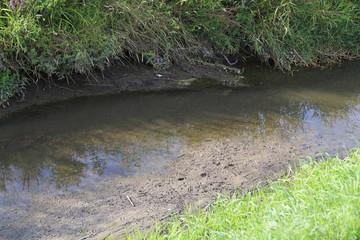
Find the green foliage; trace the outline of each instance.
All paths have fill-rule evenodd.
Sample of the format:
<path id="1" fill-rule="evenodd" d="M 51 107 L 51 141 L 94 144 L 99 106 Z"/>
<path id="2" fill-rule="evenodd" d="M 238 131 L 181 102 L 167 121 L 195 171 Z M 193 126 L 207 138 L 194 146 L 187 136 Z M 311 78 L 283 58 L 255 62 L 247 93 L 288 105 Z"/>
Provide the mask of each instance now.
<path id="1" fill-rule="evenodd" d="M 78 1 L 57 1 L 34 1 L 31 5 L 25 6 L 22 11 L 12 11 L 8 9 L 3 9 L 3 20 L 5 23 L 1 33 L 0 44 L 4 46 L 4 62 L 7 67 L 17 71 L 24 71 L 38 79 L 42 77 L 50 78 L 53 77 L 60 79 L 67 77 L 74 73 L 87 73 L 93 69 L 98 68 L 102 69 L 109 63 L 110 59 L 120 54 L 122 50 L 119 37 L 115 36 L 115 33 L 109 31 L 110 27 L 108 22 L 111 14 L 106 11 L 100 1 L 89 4 L 82 3 Z"/>
<path id="2" fill-rule="evenodd" d="M 5 70 L 0 71 L 0 106 L 4 106 L 10 98 L 16 95 L 21 95 L 19 96 L 23 97 L 25 93 L 25 87 L 27 80 L 21 77 L 17 74 L 12 74 L 10 70 L 7 69 Z"/>
<path id="3" fill-rule="evenodd" d="M 196 59 L 215 61 L 216 57 L 245 50 L 268 63 L 273 62 L 278 69 L 289 70 L 294 66 L 309 66 L 358 57 L 360 53 L 360 1 L 339 0 L 309 1 L 305 0 L 293 1 L 278 0 L 240 1 L 218 0 L 155 0 L 151 1 L 139 0 L 91 0 L 41 0 L 37 1 L 19 0 L 15 6 L 13 1 L 0 1 L 0 63 L 4 67 L 25 76 L 30 76 L 35 82 L 40 79 L 53 80 L 69 79 L 76 73 L 89 74 L 96 69 L 103 70 L 116 60 L 135 59 L 161 69 L 168 67 L 170 61 L 181 59 Z M 144 56 L 144 53 L 153 53 L 154 57 Z"/>
<path id="4" fill-rule="evenodd" d="M 3 3 L 1 11 L 1 18 L 0 44 L 2 48 L 1 53 L 5 66 L 15 71 L 25 72 L 35 79 L 62 79 L 71 77 L 74 73 L 87 74 L 96 69 L 104 70 L 114 60 L 128 56 L 132 56 L 139 60 L 139 53 L 146 52 L 153 52 L 160 58 L 175 58 L 195 53 L 196 43 L 191 36 L 176 19 L 162 14 L 155 3 L 140 0 L 130 1 L 108 1 L 102 0 L 88 1 L 78 0 L 74 1 L 66 0 L 44 0 L 30 2 L 19 8 L 12 10 L 10 6 Z"/>
<path id="5" fill-rule="evenodd" d="M 179 18 L 182 22 L 186 23 L 185 25 L 188 31 L 192 33 L 201 41 L 205 41 L 209 42 L 214 50 L 220 52 L 231 52 L 235 53 L 239 47 L 238 41 L 236 38 L 237 31 L 236 29 L 239 25 L 239 23 L 233 20 L 233 9 L 230 7 L 234 4 L 232 3 L 228 5 L 220 0 L 213 1 L 205 0 L 189 0 L 187 1 L 177 1 L 171 5 L 173 14 Z"/>
<path id="6" fill-rule="evenodd" d="M 278 0 L 272 1 L 268 0 L 252 1 L 217 1 L 181 1 L 177 3 L 180 7 L 174 8 L 174 12 L 182 21 L 186 23 L 187 29 L 201 39 L 209 41 L 215 50 L 222 53 L 226 52 L 235 53 L 244 49 L 254 54 L 267 63 L 272 62 L 278 69 L 291 70 L 292 66 L 311 66 L 320 63 L 327 63 L 336 62 L 343 58 L 358 57 L 360 52 L 360 5 L 358 1 L 348 1 L 344 0 L 336 1 L 329 0 L 321 1 L 310 1 L 304 0 L 296 1 Z"/>
<path id="7" fill-rule="evenodd" d="M 147 239 L 359 239 L 360 235 L 360 149 L 354 149 L 346 159 L 332 158 L 322 162 L 313 161 L 300 167 L 291 178 L 284 177 L 276 182 L 270 183 L 267 188 L 260 188 L 256 191 L 246 194 L 245 197 L 240 195 L 231 197 L 220 196 L 216 203 L 207 211 L 190 212 L 186 215 L 172 221 L 162 227 L 158 227 L 148 235 L 137 234 L 136 238 Z M 130 235 L 127 239 L 133 239 Z"/>
<path id="8" fill-rule="evenodd" d="M 247 44 L 250 50 L 255 53 L 266 62 L 270 60 L 274 61 L 276 67 L 283 69 L 290 70 L 292 66 L 308 66 L 323 62 L 328 63 L 344 58 L 350 58 L 359 54 L 360 48 L 360 18 L 359 20 L 360 7 L 359 3 L 344 0 L 340 1 L 308 1 L 304 0 L 300 1 L 287 1 L 283 0 L 271 1 L 263 0 L 256 3 L 253 2 L 245 8 L 241 8 L 238 14 L 242 16 L 249 12 L 253 13 L 252 20 L 253 24 L 248 24 L 244 27 L 243 32 L 245 37 L 242 44 Z"/>
<path id="9" fill-rule="evenodd" d="M 143 53 L 142 56 L 145 56 L 146 60 L 147 58 L 146 62 L 147 64 L 151 64 L 154 68 L 160 70 L 164 70 L 168 69 L 171 65 L 171 62 L 169 58 L 164 58 L 160 57 L 154 53 L 146 54 Z"/>

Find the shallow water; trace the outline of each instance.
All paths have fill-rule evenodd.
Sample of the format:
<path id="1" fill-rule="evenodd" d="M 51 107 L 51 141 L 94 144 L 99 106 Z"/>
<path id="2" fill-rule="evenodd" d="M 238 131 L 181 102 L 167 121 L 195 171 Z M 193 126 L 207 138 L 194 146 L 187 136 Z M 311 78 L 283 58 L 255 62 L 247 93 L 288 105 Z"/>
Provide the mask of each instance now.
<path id="1" fill-rule="evenodd" d="M 165 169 L 166 164 L 177 159 L 188 147 L 201 147 L 202 143 L 213 140 L 232 139 L 236 141 L 251 141 L 255 139 L 271 139 L 276 136 L 287 139 L 304 148 L 311 148 L 314 154 L 320 151 L 328 151 L 332 153 L 340 146 L 352 147 L 357 146 L 356 139 L 360 139 L 360 62 L 355 62 L 329 70 L 309 70 L 297 72 L 292 76 L 275 71 L 246 67 L 245 74 L 252 87 L 237 89 L 208 89 L 196 91 L 189 91 L 158 93 L 127 94 L 74 99 L 31 108 L 8 117 L 0 122 L 0 205 L 4 205 L 25 202 L 45 195 L 58 194 L 83 188 L 90 188 L 98 182 L 113 176 L 130 177 L 137 174 L 152 173 L 161 174 Z"/>

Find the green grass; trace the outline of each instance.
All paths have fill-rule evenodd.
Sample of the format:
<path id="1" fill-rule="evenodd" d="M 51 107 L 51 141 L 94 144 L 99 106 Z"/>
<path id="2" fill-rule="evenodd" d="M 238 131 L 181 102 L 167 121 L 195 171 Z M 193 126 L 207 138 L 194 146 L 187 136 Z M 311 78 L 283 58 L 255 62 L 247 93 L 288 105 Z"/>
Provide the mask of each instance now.
<path id="1" fill-rule="evenodd" d="M 205 4 L 203 0 L 197 1 L 187 1 L 174 12 L 186 25 L 188 31 L 208 41 L 216 52 L 231 53 L 248 52 L 281 70 L 290 70 L 295 66 L 316 66 L 320 64 L 337 62 L 341 59 L 351 59 L 359 56 L 360 48 L 360 1 L 332 0 L 319 1 L 297 0 L 270 0 L 248 1 L 212 1 L 212 4 Z"/>
<path id="2" fill-rule="evenodd" d="M 285 177 L 275 182 L 270 183 L 268 187 L 260 188 L 255 191 L 244 196 L 239 195 L 231 197 L 220 196 L 216 203 L 207 210 L 191 211 L 185 215 L 174 219 L 170 222 L 157 228 L 152 232 L 146 235 L 138 234 L 127 239 L 224 239 L 355 239 L 360 239 L 360 148 L 349 151 L 349 156 L 344 159 L 334 158 L 319 162 L 313 161 L 298 168 L 290 178 Z"/>
<path id="3" fill-rule="evenodd" d="M 16 83 L 10 85 L 23 87 L 27 83 L 22 80 L 29 79 L 31 83 L 41 81 L 71 81 L 76 74 L 90 75 L 96 70 L 104 70 L 116 61 L 139 61 L 161 69 L 169 67 L 171 63 L 180 60 L 197 60 L 215 62 L 222 62 L 227 54 L 252 55 L 281 70 L 290 70 L 295 66 L 315 66 L 319 64 L 337 62 L 343 59 L 352 59 L 360 56 L 360 0 L 332 0 L 313 1 L 303 0 L 261 0 L 257 1 L 201 0 L 155 0 L 151 1 L 137 0 L 17 0 L 16 6 L 11 5 L 12 0 L 2 0 L 0 4 L 0 78 L 9 79 L 8 70 Z M 22 91 L 8 91 L 0 85 L 0 89 L 6 92 L 0 104 L 4 104 L 8 99 Z"/>

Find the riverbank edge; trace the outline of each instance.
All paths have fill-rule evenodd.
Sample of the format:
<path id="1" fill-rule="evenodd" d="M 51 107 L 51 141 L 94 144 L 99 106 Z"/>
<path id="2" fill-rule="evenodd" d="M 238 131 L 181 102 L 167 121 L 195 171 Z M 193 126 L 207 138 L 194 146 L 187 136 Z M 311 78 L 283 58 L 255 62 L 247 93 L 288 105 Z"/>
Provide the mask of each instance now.
<path id="1" fill-rule="evenodd" d="M 222 87 L 245 87 L 248 85 L 244 83 L 241 69 L 229 67 L 225 65 L 206 65 L 198 63 L 180 62 L 166 70 L 157 70 L 142 64 L 129 64 L 127 65 L 119 64 L 108 70 L 103 72 L 97 72 L 90 76 L 78 75 L 74 81 L 69 83 L 63 82 L 58 83 L 54 82 L 50 83 L 42 82 L 34 83 L 27 87 L 26 95 L 22 99 L 18 98 L 12 98 L 6 108 L 0 108 L 0 121 L 20 111 L 41 105 L 50 104 L 57 101 L 65 101 L 73 98 L 82 97 L 87 97 L 99 95 L 137 93 L 143 92 L 176 91 L 196 89 L 215 86 Z M 200 84 L 198 80 L 204 80 Z"/>
<path id="2" fill-rule="evenodd" d="M 97 69 L 106 69 L 115 61 L 136 61 L 140 63 L 149 64 L 159 69 L 165 69 L 178 60 L 202 61 L 214 63 L 226 62 L 231 65 L 252 57 L 283 71 L 289 71 L 296 67 L 313 67 L 359 58 L 359 20 L 358 15 L 360 4 L 356 1 L 271 1 L 267 0 L 255 1 L 211 1 L 207 0 L 191 1 L 165 1 L 161 0 L 151 1 L 113 1 L 97 0 L 93 2 L 61 0 L 48 0 L 44 1 L 5 1 L 0 4 L 0 29 L 0 105 L 8 105 L 8 100 L 16 95 L 24 96 L 29 82 L 50 82 L 57 79 L 64 81 L 76 81 L 76 74 L 92 74 Z"/>
<path id="3" fill-rule="evenodd" d="M 216 236 L 226 239 L 242 238 L 249 239 L 262 239 L 271 236 L 272 239 L 284 239 L 291 235 L 293 239 L 316 239 L 325 238 L 350 239 L 359 237 L 360 232 L 358 228 L 360 220 L 356 215 L 359 210 L 358 186 L 356 187 L 359 178 L 360 156 L 360 147 L 348 150 L 347 156 L 343 158 L 338 156 L 330 157 L 325 154 L 322 160 L 315 160 L 309 157 L 307 162 L 302 163 L 294 169 L 290 167 L 287 173 L 275 181 L 268 180 L 267 184 L 260 185 L 249 192 L 238 192 L 231 196 L 220 194 L 215 202 L 201 209 L 188 207 L 183 214 L 173 216 L 168 222 L 157 224 L 154 229 L 147 233 L 137 232 L 131 235 L 127 235 L 125 239 L 188 239 L 211 238 Z M 111 240 L 120 239 L 114 235 L 104 239 Z M 343 224 L 342 219 L 347 219 L 347 224 Z"/>

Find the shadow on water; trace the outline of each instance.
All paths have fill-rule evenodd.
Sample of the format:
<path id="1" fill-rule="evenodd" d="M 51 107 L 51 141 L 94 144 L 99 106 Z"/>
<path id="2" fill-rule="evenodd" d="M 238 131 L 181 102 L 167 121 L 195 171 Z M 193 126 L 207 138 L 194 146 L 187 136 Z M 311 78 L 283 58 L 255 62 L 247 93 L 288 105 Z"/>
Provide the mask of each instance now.
<path id="1" fill-rule="evenodd" d="M 157 93 L 129 94 L 82 98 L 32 108 L 0 121 L 0 205 L 16 201 L 26 201 L 38 196 L 87 187 L 107 177 L 116 176 L 127 177 L 144 173 L 161 173 L 168 162 L 176 160 L 187 147 L 199 147 L 203 143 L 210 140 L 233 139 L 237 141 L 248 141 L 278 137 L 292 141 L 297 141 L 294 136 L 304 136 L 305 141 L 299 144 L 317 146 L 313 149 L 330 150 L 340 145 L 355 146 L 354 139 L 360 139 L 360 64 L 355 62 L 332 70 L 308 70 L 299 72 L 292 76 L 277 72 L 248 68 L 246 74 L 253 87 L 238 89 L 206 89 L 198 91 Z"/>

